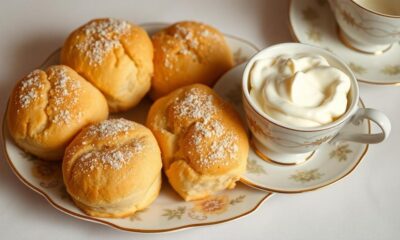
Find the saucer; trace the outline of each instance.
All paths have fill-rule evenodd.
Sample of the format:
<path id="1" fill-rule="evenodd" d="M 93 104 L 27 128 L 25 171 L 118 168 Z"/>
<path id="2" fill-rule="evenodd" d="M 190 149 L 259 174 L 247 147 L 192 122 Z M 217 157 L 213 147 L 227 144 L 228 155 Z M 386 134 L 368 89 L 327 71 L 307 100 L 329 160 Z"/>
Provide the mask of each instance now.
<path id="1" fill-rule="evenodd" d="M 175 231 L 183 229 L 221 223 L 240 218 L 255 211 L 271 194 L 251 188 L 241 183 L 233 190 L 226 190 L 202 200 L 189 202 L 185 202 L 169 185 L 167 180 L 163 179 L 162 189 L 157 199 L 146 209 L 138 212 L 131 216 L 124 218 L 103 218 L 88 216 L 75 206 L 66 191 L 63 183 L 60 163 L 49 162 L 40 160 L 25 152 L 16 146 L 10 135 L 4 117 L 3 124 L 3 148 L 5 152 L 5 157 L 16 176 L 27 186 L 44 197 L 53 207 L 66 214 L 84 220 L 102 224 L 118 229 L 133 232 L 154 233 Z M 244 62 L 259 50 L 245 40 L 225 34 L 226 40 L 234 54 L 236 63 Z M 139 105 L 127 112 L 112 115 L 112 117 L 119 116 L 142 123 L 146 120 L 147 113 L 151 105 L 151 101 L 145 97 Z M 43 68 L 53 64 L 58 64 L 60 50 L 55 50 L 40 67 Z M 163 28 L 169 24 L 154 23 L 142 25 L 150 34 Z"/>
<path id="2" fill-rule="evenodd" d="M 391 48 L 384 53 L 375 55 L 371 54 L 363 53 L 352 48 L 340 39 L 340 31 L 329 5 L 328 1 L 324 0 L 291 0 L 289 10 L 289 23 L 291 30 L 294 39 L 299 42 L 318 46 L 326 49 L 337 55 L 343 59 L 353 71 L 358 81 L 371 84 L 382 85 L 400 85 L 400 64 L 399 60 L 400 52 L 400 43 L 393 44 Z"/>
<path id="3" fill-rule="evenodd" d="M 342 142 L 336 145 L 326 144 L 322 145 L 307 161 L 296 165 L 290 165 L 284 166 L 265 161 L 260 156 L 256 154 L 256 150 L 251 144 L 248 158 L 247 171 L 241 178 L 241 182 L 261 190 L 280 193 L 297 193 L 315 190 L 333 183 L 341 179 L 351 173 L 357 166 L 363 158 L 367 151 L 369 145 L 351 142 Z M 241 90 L 242 74 L 246 64 L 242 64 L 227 72 L 215 85 L 214 90 L 222 96 L 226 100 L 232 103 L 244 121 L 245 115 L 241 99 L 242 94 Z M 365 120 L 358 126 L 351 126 L 351 128 L 343 129 L 345 131 L 355 131 L 365 133 L 370 133 L 370 125 L 369 121 Z M 364 106 L 360 98 L 360 108 Z"/>

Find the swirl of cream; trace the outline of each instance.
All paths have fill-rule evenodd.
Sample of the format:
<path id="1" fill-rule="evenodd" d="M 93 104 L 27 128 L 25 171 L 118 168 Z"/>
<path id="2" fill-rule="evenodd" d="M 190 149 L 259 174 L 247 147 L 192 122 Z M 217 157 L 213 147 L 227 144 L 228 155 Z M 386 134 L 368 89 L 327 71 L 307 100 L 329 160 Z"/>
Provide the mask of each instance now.
<path id="1" fill-rule="evenodd" d="M 347 98 L 351 85 L 349 77 L 342 71 L 330 65 L 326 59 L 318 55 L 297 55 L 290 57 L 286 55 L 282 55 L 275 58 L 257 60 L 252 67 L 250 74 L 250 96 L 259 108 L 274 119 L 278 121 L 283 122 L 290 126 L 305 127 L 317 127 L 334 121 L 346 112 L 348 99 Z"/>

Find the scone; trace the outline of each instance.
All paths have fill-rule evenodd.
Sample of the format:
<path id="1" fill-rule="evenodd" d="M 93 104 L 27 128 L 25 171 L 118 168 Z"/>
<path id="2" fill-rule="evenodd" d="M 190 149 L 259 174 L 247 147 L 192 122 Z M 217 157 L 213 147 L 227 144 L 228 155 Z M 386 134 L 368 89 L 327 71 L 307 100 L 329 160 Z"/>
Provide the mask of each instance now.
<path id="1" fill-rule="evenodd" d="M 140 27 L 123 20 L 111 19 L 96 19 L 89 22 L 79 28 L 70 34 L 65 43 L 61 51 L 61 63 L 70 66 L 94 85 L 105 95 L 111 112 L 116 112 L 126 110 L 137 105 L 150 89 L 151 79 L 153 72 L 153 49 L 151 41 L 146 32 Z"/>
<path id="2" fill-rule="evenodd" d="M 93 86 L 72 69 L 66 66 L 61 65 L 49 66 L 46 70 L 34 70 L 17 83 L 9 99 L 7 114 L 7 121 L 10 133 L 18 146 L 30 153 L 46 160 L 61 160 L 66 146 L 78 132 L 80 129 L 88 124 L 104 120 L 108 117 L 108 108 L 106 100 L 102 94 Z"/>
<path id="3" fill-rule="evenodd" d="M 162 164 L 160 152 L 157 142 L 151 131 L 142 125 L 125 119 L 109 119 L 85 128 L 76 136 L 66 150 L 62 167 L 63 177 L 66 188 L 76 205 L 87 214 L 96 217 L 125 217 L 145 208 L 155 200 L 159 193 L 161 185 L 161 172 Z"/>
<path id="4" fill-rule="evenodd" d="M 237 114 L 230 105 L 225 102 L 207 86 L 199 84 L 194 84 L 176 90 L 155 102 L 150 109 L 147 120 L 147 125 L 153 132 L 161 148 L 164 170 L 172 187 L 187 201 L 201 199 L 221 190 L 234 188 L 236 182 L 245 171 L 249 147 L 247 135 L 242 123 Z"/>
<path id="5" fill-rule="evenodd" d="M 222 34 L 216 29 L 208 25 L 196 22 L 179 22 L 159 32 L 152 36 L 152 40 L 154 48 L 154 75 L 152 81 L 152 88 L 150 94 L 153 99 L 159 98 L 180 87 L 196 83 L 200 83 L 211 86 L 217 81 L 220 76 L 232 67 L 234 63 L 232 54 Z"/>

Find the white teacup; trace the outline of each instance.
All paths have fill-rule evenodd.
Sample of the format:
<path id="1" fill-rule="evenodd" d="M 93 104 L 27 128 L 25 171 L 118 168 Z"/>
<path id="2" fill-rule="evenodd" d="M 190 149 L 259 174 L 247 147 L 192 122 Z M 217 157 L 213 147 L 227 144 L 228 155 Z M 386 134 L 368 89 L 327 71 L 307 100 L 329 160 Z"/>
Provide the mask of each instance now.
<path id="1" fill-rule="evenodd" d="M 387 117 L 382 113 L 377 110 L 358 108 L 359 98 L 359 87 L 356 78 L 348 66 L 341 60 L 328 51 L 317 47 L 299 43 L 285 43 L 272 46 L 262 50 L 251 58 L 244 70 L 242 82 L 242 92 L 243 104 L 246 115 L 246 119 L 252 135 L 252 140 L 257 153 L 266 160 L 272 161 L 280 164 L 287 165 L 297 164 L 306 160 L 324 143 L 344 140 L 365 143 L 377 143 L 381 142 L 387 138 L 391 129 L 391 124 Z M 263 110 L 259 108 L 250 95 L 250 91 L 249 76 L 254 63 L 259 59 L 272 58 L 288 53 L 293 55 L 306 53 L 311 55 L 316 54 L 326 58 L 330 65 L 339 69 L 349 76 L 351 83 L 351 88 L 348 96 L 349 102 L 347 110 L 340 118 L 328 124 L 317 127 L 313 127 L 307 128 L 303 127 L 291 126 L 285 123 L 279 121 L 266 114 Z M 354 131 L 342 131 L 343 127 L 347 125 L 352 126 L 360 124 L 363 119 L 369 119 L 378 125 L 381 130 L 381 133 L 370 134 L 354 133 Z"/>
<path id="2" fill-rule="evenodd" d="M 334 13 L 337 22 L 340 28 L 339 36 L 346 45 L 356 50 L 367 53 L 381 53 L 389 49 L 392 45 L 400 40 L 400 0 L 329 0 L 330 5 Z"/>

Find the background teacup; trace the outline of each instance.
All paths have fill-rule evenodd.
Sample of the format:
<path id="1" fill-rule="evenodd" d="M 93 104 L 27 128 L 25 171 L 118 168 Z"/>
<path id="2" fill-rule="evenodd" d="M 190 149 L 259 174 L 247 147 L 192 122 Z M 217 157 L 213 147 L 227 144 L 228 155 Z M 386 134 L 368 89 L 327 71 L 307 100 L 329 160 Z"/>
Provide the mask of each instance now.
<path id="1" fill-rule="evenodd" d="M 340 29 L 339 30 L 339 36 L 346 45 L 357 50 L 368 53 L 381 53 L 391 48 L 391 45 L 400 41 L 400 4 L 399 0 L 329 0 L 330 5 Z"/>
<path id="2" fill-rule="evenodd" d="M 359 89 L 357 81 L 349 67 L 345 63 L 329 52 L 323 49 L 300 43 L 284 43 L 271 46 L 261 51 L 252 57 L 245 68 L 242 81 L 242 91 L 243 104 L 246 115 L 246 119 L 250 130 L 252 134 L 252 143 L 259 155 L 266 160 L 285 165 L 290 165 L 297 164 L 305 160 L 324 143 L 340 141 L 351 141 L 363 143 L 379 143 L 387 138 L 391 129 L 391 124 L 387 117 L 382 113 L 377 110 L 359 108 Z M 351 83 L 351 87 L 348 98 L 349 104 L 346 112 L 338 119 L 328 124 L 317 127 L 312 127 L 308 128 L 292 126 L 277 120 L 268 115 L 261 109 L 258 106 L 250 96 L 250 89 L 249 79 L 250 73 L 255 61 L 259 59 L 274 58 L 280 55 L 289 53 L 294 55 L 299 54 L 319 55 L 327 59 L 330 65 L 339 69 L 349 76 Z M 380 133 L 370 134 L 362 134 L 351 131 L 347 128 L 343 131 L 344 126 L 359 125 L 363 119 L 368 119 L 376 123 L 382 131 Z"/>

